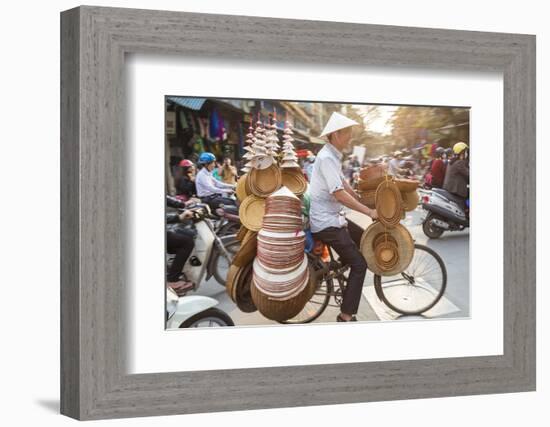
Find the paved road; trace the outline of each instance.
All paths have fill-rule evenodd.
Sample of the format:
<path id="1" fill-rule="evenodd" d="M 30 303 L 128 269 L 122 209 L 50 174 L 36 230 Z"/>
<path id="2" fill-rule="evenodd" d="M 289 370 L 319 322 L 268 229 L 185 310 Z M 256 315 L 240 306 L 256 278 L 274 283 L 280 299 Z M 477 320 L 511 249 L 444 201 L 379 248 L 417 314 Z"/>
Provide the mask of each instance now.
<path id="1" fill-rule="evenodd" d="M 469 283 L 469 231 L 460 232 L 444 233 L 440 239 L 434 240 L 429 239 L 423 234 L 421 224 L 425 212 L 420 207 L 413 211 L 408 213 L 403 223 L 408 228 L 416 242 L 427 245 L 435 250 L 442 258 L 446 265 L 448 277 L 447 287 L 444 297 L 436 307 L 425 314 L 425 317 L 452 318 L 469 316 L 469 300 L 470 296 Z M 219 308 L 227 312 L 232 318 L 236 325 L 254 325 L 277 324 L 265 318 L 257 312 L 247 314 L 240 311 L 226 294 L 224 288 L 217 283 L 213 278 L 202 284 L 196 294 L 211 296 L 219 301 Z M 396 320 L 409 320 L 420 316 L 399 316 L 381 303 L 374 294 L 372 285 L 374 277 L 369 272 L 365 280 L 363 296 L 357 316 L 358 320 L 363 321 Z M 314 322 L 333 322 L 339 311 L 338 308 L 329 306 L 322 315 Z M 355 212 L 349 212 L 348 217 L 366 228 L 370 223 L 370 218 Z"/>

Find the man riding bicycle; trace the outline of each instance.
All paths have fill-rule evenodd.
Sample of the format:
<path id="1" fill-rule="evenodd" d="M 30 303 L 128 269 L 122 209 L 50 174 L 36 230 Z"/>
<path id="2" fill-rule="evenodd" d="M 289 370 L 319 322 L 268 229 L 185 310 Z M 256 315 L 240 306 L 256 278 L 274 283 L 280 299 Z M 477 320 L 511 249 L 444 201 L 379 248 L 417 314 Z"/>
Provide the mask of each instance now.
<path id="1" fill-rule="evenodd" d="M 351 321 L 356 321 L 355 315 L 358 310 L 364 281 L 367 269 L 367 264 L 359 249 L 360 241 L 363 231 L 361 227 L 345 218 L 343 208 L 346 207 L 369 216 L 373 219 L 377 218 L 376 210 L 369 208 L 361 203 L 358 196 L 344 178 L 342 171 L 342 163 L 343 151 L 349 147 L 352 133 L 352 127 L 358 125 L 357 122 L 339 113 L 333 112 L 320 137 L 326 137 L 328 141 L 318 154 L 314 164 L 309 191 L 311 199 L 310 214 L 310 227 L 314 238 L 323 242 L 334 249 L 342 262 L 350 266 L 350 271 L 341 307 L 341 311 L 336 320 L 340 322 Z"/>

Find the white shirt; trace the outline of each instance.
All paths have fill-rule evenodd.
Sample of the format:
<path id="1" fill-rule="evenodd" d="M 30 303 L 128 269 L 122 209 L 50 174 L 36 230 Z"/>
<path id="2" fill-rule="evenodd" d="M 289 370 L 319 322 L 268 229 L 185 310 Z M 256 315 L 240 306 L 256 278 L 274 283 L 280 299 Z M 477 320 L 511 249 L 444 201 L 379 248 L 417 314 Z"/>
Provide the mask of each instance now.
<path id="1" fill-rule="evenodd" d="M 195 181 L 197 196 L 200 198 L 223 193 L 223 190 L 232 189 L 234 185 L 223 183 L 215 179 L 211 172 L 204 166 L 197 174 Z"/>
<path id="2" fill-rule="evenodd" d="M 399 175 L 400 166 L 402 161 L 396 158 L 394 158 L 389 162 L 388 167 L 388 175 L 397 176 Z"/>
<path id="3" fill-rule="evenodd" d="M 334 227 L 341 228 L 347 224 L 343 210 L 344 206 L 334 197 L 333 193 L 344 188 L 344 178 L 341 163 L 343 155 L 332 144 L 327 143 L 320 151 L 314 162 L 309 191 L 310 195 L 310 227 L 313 234 L 329 227 Z"/>

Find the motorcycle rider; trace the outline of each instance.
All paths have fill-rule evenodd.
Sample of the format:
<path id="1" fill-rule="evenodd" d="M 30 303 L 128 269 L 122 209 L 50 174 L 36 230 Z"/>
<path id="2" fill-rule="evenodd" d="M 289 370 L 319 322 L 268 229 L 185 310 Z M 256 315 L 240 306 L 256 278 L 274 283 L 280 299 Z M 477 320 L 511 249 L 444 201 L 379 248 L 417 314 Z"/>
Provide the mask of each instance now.
<path id="1" fill-rule="evenodd" d="M 167 273 L 167 285 L 175 291 L 178 296 L 182 296 L 188 291 L 194 288 L 195 284 L 189 281 L 182 279 L 182 271 L 185 264 L 194 247 L 194 237 L 192 233 L 185 230 L 176 231 L 167 230 L 167 237 L 166 241 L 167 247 L 167 253 L 176 255 Z M 189 210 L 185 210 L 179 214 L 167 214 L 167 224 L 182 222 L 193 217 L 193 212 Z"/>
<path id="2" fill-rule="evenodd" d="M 178 165 L 181 170 L 181 174 L 178 178 L 176 182 L 176 189 L 178 195 L 182 195 L 188 198 L 188 199 L 196 195 L 195 177 L 195 169 L 194 165 L 191 161 L 187 159 L 182 159 Z"/>
<path id="3" fill-rule="evenodd" d="M 445 176 L 446 165 L 442 158 L 445 151 L 443 147 L 437 147 L 435 151 L 435 157 L 431 165 L 430 172 L 432 177 L 431 182 L 432 187 L 442 188 L 444 182 Z"/>
<path id="4" fill-rule="evenodd" d="M 211 152 L 203 152 L 199 157 L 198 161 L 202 166 L 195 179 L 195 183 L 198 197 L 205 203 L 208 204 L 213 212 L 222 204 L 225 205 L 236 205 L 235 201 L 229 197 L 224 197 L 222 193 L 233 192 L 236 185 L 223 183 L 215 178 L 212 173 L 216 166 L 216 157 Z"/>
<path id="5" fill-rule="evenodd" d="M 402 153 L 401 151 L 397 151 L 393 153 L 393 158 L 389 161 L 388 166 L 388 175 L 392 175 L 393 176 L 398 177 L 405 174 L 407 172 L 401 167 L 402 157 Z"/>
<path id="6" fill-rule="evenodd" d="M 326 136 L 328 141 L 318 154 L 313 168 L 312 177 L 309 189 L 310 199 L 310 209 L 309 214 L 311 231 L 314 238 L 328 244 L 336 251 L 343 262 L 351 267 L 349 276 L 344 294 L 340 313 L 337 317 L 337 322 L 355 321 L 362 293 L 363 284 L 367 269 L 367 264 L 359 248 L 361 236 L 364 230 L 358 225 L 345 219 L 343 210 L 344 206 L 369 216 L 374 219 L 378 217 L 375 209 L 370 209 L 361 203 L 358 196 L 344 178 L 342 171 L 342 165 L 343 151 L 349 147 L 352 133 L 352 126 L 358 125 L 357 122 L 335 111 L 331 116 L 320 136 Z"/>
<path id="7" fill-rule="evenodd" d="M 463 200 L 463 208 L 467 210 L 466 201 L 469 195 L 469 190 L 468 186 L 469 182 L 469 159 L 468 161 L 469 148 L 467 144 L 463 142 L 459 142 L 453 145 L 453 149 L 454 155 L 447 167 L 446 175 L 444 180 L 443 189 Z"/>

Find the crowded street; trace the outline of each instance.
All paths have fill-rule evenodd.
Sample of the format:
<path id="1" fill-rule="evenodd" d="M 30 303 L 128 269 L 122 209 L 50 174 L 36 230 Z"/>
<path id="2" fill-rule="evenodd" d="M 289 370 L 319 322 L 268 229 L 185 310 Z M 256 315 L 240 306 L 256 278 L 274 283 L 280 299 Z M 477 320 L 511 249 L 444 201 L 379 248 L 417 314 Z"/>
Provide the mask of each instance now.
<path id="1" fill-rule="evenodd" d="M 443 298 L 436 307 L 420 316 L 406 316 L 393 312 L 377 299 L 373 289 L 373 273 L 368 272 L 364 282 L 363 293 L 357 317 L 361 321 L 402 320 L 408 320 L 434 318 L 460 318 L 469 317 L 469 301 L 470 297 L 469 282 L 469 231 L 465 231 L 445 234 L 439 239 L 428 239 L 422 231 L 422 219 L 427 213 L 419 206 L 416 210 L 409 212 L 403 222 L 408 228 L 416 242 L 424 244 L 436 250 L 445 261 L 448 275 L 447 289 Z M 217 299 L 219 303 L 218 307 L 228 313 L 238 326 L 279 324 L 266 318 L 258 312 L 248 313 L 241 312 L 229 297 L 224 288 L 219 285 L 213 277 L 201 287 L 201 294 Z M 333 322 L 338 312 L 338 307 L 329 305 L 322 315 L 314 323 Z M 348 211 L 347 216 L 366 228 L 372 221 L 367 216 Z"/>
<path id="2" fill-rule="evenodd" d="M 361 321 L 421 320 L 470 318 L 471 312 L 469 229 L 470 213 L 469 176 L 469 112 L 467 108 L 360 105 L 281 101 L 172 97 L 166 97 L 166 125 L 167 161 L 166 176 L 167 328 L 319 323 Z"/>

